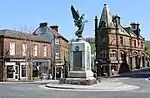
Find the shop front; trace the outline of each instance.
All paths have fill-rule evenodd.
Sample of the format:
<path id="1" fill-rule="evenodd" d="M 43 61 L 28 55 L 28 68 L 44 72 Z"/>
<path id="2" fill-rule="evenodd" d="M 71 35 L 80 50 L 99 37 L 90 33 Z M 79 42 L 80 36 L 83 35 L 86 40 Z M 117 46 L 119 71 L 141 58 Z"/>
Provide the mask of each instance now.
<path id="1" fill-rule="evenodd" d="M 28 61 L 27 63 L 25 59 L 9 59 L 8 61 L 8 58 L 6 62 L 5 60 L 6 74 L 7 72 L 6 76 L 7 80 L 16 80 L 16 81 L 20 80 L 24 80 L 28 77 L 26 77 L 27 75 L 27 71 Z"/>
<path id="2" fill-rule="evenodd" d="M 35 77 L 40 78 L 42 75 L 43 77 L 43 79 L 47 79 L 50 73 L 51 67 L 51 60 L 49 59 L 44 60 L 46 59 L 33 59 L 32 62 L 33 66 L 32 77 L 35 78 Z"/>

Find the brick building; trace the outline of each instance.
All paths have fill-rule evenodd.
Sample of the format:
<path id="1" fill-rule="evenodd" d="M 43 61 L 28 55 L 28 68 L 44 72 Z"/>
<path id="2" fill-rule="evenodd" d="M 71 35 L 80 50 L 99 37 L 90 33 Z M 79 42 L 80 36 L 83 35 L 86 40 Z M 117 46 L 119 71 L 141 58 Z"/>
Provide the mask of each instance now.
<path id="1" fill-rule="evenodd" d="M 33 34 L 39 36 L 41 36 L 48 40 L 49 40 L 49 41 L 52 45 L 52 55 L 51 53 L 52 57 L 52 66 L 53 64 L 52 73 L 51 71 L 52 75 L 56 78 L 55 79 L 57 78 L 55 76 L 59 77 L 63 74 L 61 73 L 65 70 L 61 70 L 63 69 L 66 69 L 67 72 L 68 68 L 67 70 L 67 66 L 64 68 L 64 65 L 66 65 L 65 63 L 68 62 L 68 54 L 69 56 L 68 43 L 69 41 L 59 33 L 58 29 L 59 29 L 57 25 L 49 26 L 48 27 L 48 23 L 44 22 L 46 23 L 40 23 L 39 27 L 35 30 Z"/>
<path id="2" fill-rule="evenodd" d="M 38 76 L 38 74 L 37 70 L 41 72 L 39 73 L 43 73 L 47 74 L 51 66 L 51 45 L 49 41 L 40 37 L 25 33 L 24 33 L 17 31 L 5 29 L 4 30 L 0 30 L 0 79 L 1 81 L 14 80 L 28 80 L 32 79 L 32 77 Z M 40 65 L 40 66 L 35 65 L 36 62 L 37 64 L 37 60 Z"/>
<path id="3" fill-rule="evenodd" d="M 96 54 L 97 52 L 96 58 L 98 62 L 99 60 L 97 70 L 99 75 L 103 75 L 105 73 L 109 73 L 107 74 L 111 75 L 111 70 L 113 69 L 118 73 L 126 72 L 134 69 L 138 69 L 146 66 L 148 61 L 147 60 L 145 56 L 144 47 L 144 39 L 141 35 L 140 24 L 136 23 L 131 23 L 129 27 L 123 27 L 121 24 L 120 17 L 117 15 L 111 15 L 107 4 L 105 4 L 100 18 L 99 23 L 97 17 L 95 17 L 95 28 Z M 100 66 L 101 64 L 101 68 Z"/>

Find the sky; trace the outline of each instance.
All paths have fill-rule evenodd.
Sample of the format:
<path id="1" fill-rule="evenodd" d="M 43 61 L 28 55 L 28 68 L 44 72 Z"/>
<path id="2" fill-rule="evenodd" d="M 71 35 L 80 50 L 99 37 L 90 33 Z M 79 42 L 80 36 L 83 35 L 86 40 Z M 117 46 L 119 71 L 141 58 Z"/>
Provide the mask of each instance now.
<path id="1" fill-rule="evenodd" d="M 59 27 L 59 31 L 62 35 L 68 39 L 76 38 L 74 33 L 77 29 L 74 25 L 74 24 L 70 8 L 71 4 L 72 5 L 77 9 L 78 9 L 80 14 L 85 14 L 85 19 L 89 21 L 85 24 L 85 28 L 83 34 L 84 37 L 93 37 L 94 35 L 94 17 L 97 16 L 100 18 L 104 4 L 108 4 L 108 6 L 112 15 L 119 15 L 121 18 L 121 24 L 124 26 L 128 26 L 132 22 L 138 22 L 140 25 L 141 31 L 141 35 L 145 37 L 146 40 L 150 40 L 150 34 L 149 30 L 150 24 L 149 26 L 150 20 L 150 11 L 149 13 L 150 5 L 150 0 L 1 0 L 0 13 L 1 11 L 0 20 L 0 29 L 13 29 L 20 30 L 25 27 L 29 29 L 36 29 L 39 25 L 39 23 L 46 22 L 50 25 L 58 25 Z"/>

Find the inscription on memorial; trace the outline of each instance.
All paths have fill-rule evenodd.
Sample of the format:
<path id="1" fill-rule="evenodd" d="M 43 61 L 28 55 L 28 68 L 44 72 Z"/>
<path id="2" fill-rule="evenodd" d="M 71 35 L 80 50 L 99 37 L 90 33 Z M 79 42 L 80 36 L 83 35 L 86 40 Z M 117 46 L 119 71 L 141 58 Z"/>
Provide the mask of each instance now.
<path id="1" fill-rule="evenodd" d="M 73 69 L 75 71 L 81 71 L 82 69 L 82 51 L 74 51 L 73 54 L 73 59 L 74 57 L 73 62 L 73 66 L 74 64 Z"/>

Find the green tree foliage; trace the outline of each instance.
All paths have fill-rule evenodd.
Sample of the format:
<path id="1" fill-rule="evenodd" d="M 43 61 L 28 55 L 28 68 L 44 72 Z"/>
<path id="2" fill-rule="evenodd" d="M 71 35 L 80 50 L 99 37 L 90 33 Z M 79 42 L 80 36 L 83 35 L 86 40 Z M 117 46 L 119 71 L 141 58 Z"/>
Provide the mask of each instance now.
<path id="1" fill-rule="evenodd" d="M 150 52 L 150 41 L 145 41 L 145 52 L 146 50 L 149 54 Z"/>

